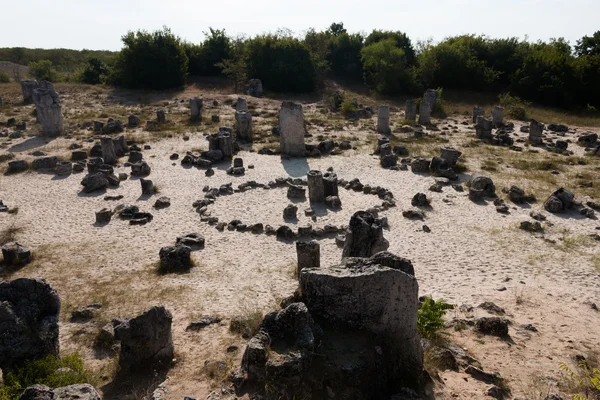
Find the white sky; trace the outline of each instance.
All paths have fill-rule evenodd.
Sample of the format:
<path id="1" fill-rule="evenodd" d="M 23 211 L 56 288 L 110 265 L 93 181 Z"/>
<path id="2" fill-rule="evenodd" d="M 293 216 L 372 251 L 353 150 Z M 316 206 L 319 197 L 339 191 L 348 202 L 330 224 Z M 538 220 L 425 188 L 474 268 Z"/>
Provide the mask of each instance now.
<path id="1" fill-rule="evenodd" d="M 176 34 L 186 40 L 196 43 L 201 41 L 209 27 L 224 29 L 231 35 L 244 34 L 253 35 L 287 27 L 299 35 L 311 26 L 321 31 L 334 22 L 342 22 L 349 32 L 370 32 L 373 28 L 406 32 L 413 41 L 431 39 L 438 41 L 447 36 L 470 33 L 486 35 L 490 37 L 527 37 L 532 41 L 554 37 L 564 37 L 573 45 L 577 39 L 600 30 L 600 0 L 304 0 L 300 1 L 280 0 L 223 0 L 219 1 L 187 0 L 0 0 L 0 47 L 60 48 L 117 50 L 121 48 L 120 37 L 129 30 L 145 29 L 154 30 L 166 25 Z"/>

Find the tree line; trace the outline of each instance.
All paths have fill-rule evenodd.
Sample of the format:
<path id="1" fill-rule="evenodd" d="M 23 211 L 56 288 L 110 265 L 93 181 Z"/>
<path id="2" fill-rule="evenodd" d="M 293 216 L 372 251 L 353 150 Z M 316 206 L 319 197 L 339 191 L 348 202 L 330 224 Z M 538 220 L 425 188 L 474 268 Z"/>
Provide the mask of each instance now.
<path id="1" fill-rule="evenodd" d="M 21 63 L 29 62 L 34 74 L 60 80 L 60 71 L 73 72 L 70 78 L 92 84 L 105 83 L 134 88 L 162 89 L 183 86 L 188 75 L 205 76 L 225 75 L 233 81 L 237 90 L 249 78 L 261 79 L 266 90 L 274 92 L 309 92 L 315 90 L 327 79 L 338 79 L 350 82 L 362 82 L 378 93 L 389 95 L 418 95 L 426 88 L 437 87 L 495 93 L 508 93 L 536 103 L 567 108 L 585 108 L 595 110 L 600 105 L 600 31 L 582 38 L 573 46 L 561 38 L 531 43 L 517 38 L 496 39 L 473 35 L 450 37 L 438 43 L 428 42 L 415 43 L 403 32 L 375 30 L 368 34 L 347 32 L 342 23 L 334 23 L 322 32 L 311 28 L 300 38 L 284 30 L 248 38 L 228 36 L 224 30 L 210 29 L 203 42 L 195 44 L 184 41 L 166 28 L 152 32 L 143 31 L 129 32 L 122 37 L 123 47 L 118 53 L 63 50 L 24 50 L 19 59 L 15 59 L 15 49 L 0 49 L 0 59 Z"/>

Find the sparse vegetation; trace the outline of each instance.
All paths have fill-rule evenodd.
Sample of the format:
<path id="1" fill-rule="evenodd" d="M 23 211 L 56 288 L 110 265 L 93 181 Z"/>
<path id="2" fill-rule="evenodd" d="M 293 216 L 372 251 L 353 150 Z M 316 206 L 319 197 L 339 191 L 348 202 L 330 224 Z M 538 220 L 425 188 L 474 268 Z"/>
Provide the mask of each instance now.
<path id="1" fill-rule="evenodd" d="M 262 311 L 257 309 L 252 310 L 246 310 L 240 315 L 233 317 L 230 322 L 229 328 L 230 332 L 238 334 L 245 338 L 249 338 L 255 335 L 258 331 L 259 326 L 263 319 L 264 315 Z"/>
<path id="2" fill-rule="evenodd" d="M 422 302 L 418 311 L 417 326 L 419 334 L 422 338 L 434 338 L 438 337 L 445 324 L 444 317 L 448 310 L 454 309 L 456 305 L 448 304 L 445 300 L 441 299 L 436 301 L 430 297 L 426 297 L 424 301 Z"/>
<path id="3" fill-rule="evenodd" d="M 12 242 L 16 241 L 17 235 L 21 232 L 23 231 L 23 227 L 17 226 L 13 223 L 0 231 L 0 246 L 10 242 Z"/>
<path id="4" fill-rule="evenodd" d="M 560 369 L 568 374 L 570 381 L 575 384 L 578 393 L 574 394 L 572 398 L 574 400 L 591 400 L 596 398 L 600 393 L 600 369 L 591 367 L 588 364 L 586 360 L 583 360 L 578 363 L 578 370 L 572 370 L 566 363 L 562 362 L 560 364 Z"/>

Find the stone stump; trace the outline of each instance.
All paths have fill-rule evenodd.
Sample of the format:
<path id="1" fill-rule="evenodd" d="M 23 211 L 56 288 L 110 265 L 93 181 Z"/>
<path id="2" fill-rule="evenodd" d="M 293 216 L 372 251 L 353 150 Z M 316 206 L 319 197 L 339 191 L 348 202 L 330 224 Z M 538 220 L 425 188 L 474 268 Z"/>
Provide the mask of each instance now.
<path id="1" fill-rule="evenodd" d="M 117 158 L 114 143 L 112 137 L 104 136 L 100 138 L 102 149 L 102 157 L 104 161 L 104 164 L 113 165 L 117 163 Z"/>
<path id="2" fill-rule="evenodd" d="M 31 104 L 34 102 L 33 97 L 33 91 L 39 87 L 37 80 L 23 80 L 20 82 L 23 96 L 24 104 Z"/>
<path id="3" fill-rule="evenodd" d="M 377 128 L 377 132 L 384 134 L 390 134 L 390 109 L 389 105 L 381 105 L 378 107 Z"/>
<path id="4" fill-rule="evenodd" d="M 235 114 L 236 126 L 237 138 L 243 141 L 251 142 L 253 138 L 252 127 L 252 114 L 245 112 L 240 112 L 236 111 Z"/>
<path id="5" fill-rule="evenodd" d="M 208 139 L 209 143 L 209 151 L 214 150 L 219 150 L 223 153 L 223 158 L 231 159 L 233 155 L 233 138 L 232 133 L 226 130 L 221 130 L 217 133 L 209 135 Z"/>
<path id="6" fill-rule="evenodd" d="M 96 221 L 97 224 L 106 224 L 110 222 L 112 217 L 112 211 L 106 207 L 95 213 Z"/>
<path id="7" fill-rule="evenodd" d="M 297 260 L 297 273 L 299 277 L 302 269 L 307 268 L 320 268 L 320 246 L 318 242 L 314 241 L 307 242 L 300 241 L 296 242 Z"/>
<path id="8" fill-rule="evenodd" d="M 154 193 L 154 188 L 152 180 L 145 179 L 141 178 L 140 180 L 142 192 L 142 195 L 153 195 Z"/>
<path id="9" fill-rule="evenodd" d="M 545 127 L 544 124 L 540 123 L 537 121 L 531 118 L 529 130 L 529 135 L 528 139 L 531 144 L 539 145 L 543 143 L 543 131 Z"/>
<path id="10" fill-rule="evenodd" d="M 430 112 L 434 112 L 432 111 L 435 110 L 437 103 L 437 94 L 438 96 L 437 90 L 433 89 L 426 89 L 428 90 L 424 93 L 423 100 L 423 101 L 429 104 L 430 106 Z"/>
<path id="11" fill-rule="evenodd" d="M 342 254 L 342 258 L 351 257 L 369 257 L 380 251 L 384 251 L 388 248 L 389 244 L 383 237 L 383 227 L 381 221 L 375 218 L 371 213 L 363 211 L 359 211 L 352 216 L 346 234 L 346 239 Z"/>
<path id="12" fill-rule="evenodd" d="M 325 200 L 325 193 L 324 189 L 323 176 L 321 172 L 316 170 L 312 170 L 307 173 L 309 199 L 311 203 L 323 203 Z"/>
<path id="13" fill-rule="evenodd" d="M 280 148 L 282 154 L 294 157 L 301 157 L 305 155 L 304 126 L 304 118 L 302 106 L 301 104 L 290 101 L 284 101 L 281 106 L 279 116 L 280 140 Z"/>
<path id="14" fill-rule="evenodd" d="M 62 161 L 58 162 L 55 168 L 55 171 L 56 175 L 61 176 L 67 176 L 71 174 L 73 170 L 73 165 L 71 162 L 67 161 Z"/>
<path id="15" fill-rule="evenodd" d="M 477 139 L 478 138 L 483 140 L 492 139 L 492 135 L 493 123 L 492 121 L 487 119 L 482 116 L 477 116 L 477 122 L 475 125 Z"/>
<path id="16" fill-rule="evenodd" d="M 417 103 L 415 99 L 411 99 L 406 101 L 406 103 L 405 120 L 406 120 L 414 122 L 416 121 L 417 113 Z"/>
<path id="17" fill-rule="evenodd" d="M 236 111 L 239 112 L 248 112 L 248 105 L 246 99 L 242 97 L 238 97 L 237 99 L 236 106 Z"/>
<path id="18" fill-rule="evenodd" d="M 64 132 L 64 117 L 61 111 L 61 103 L 58 95 L 50 83 L 46 81 L 42 81 L 38 88 L 34 89 L 33 94 L 33 101 L 36 107 L 37 118 L 42 127 L 42 131 L 45 136 L 52 137 L 58 136 Z"/>
<path id="19" fill-rule="evenodd" d="M 329 196 L 339 196 L 338 189 L 338 179 L 336 174 L 332 172 L 326 172 L 323 176 L 324 194 L 326 199 Z"/>
<path id="20" fill-rule="evenodd" d="M 178 244 L 174 246 L 162 247 L 159 253 L 160 261 L 160 270 L 162 273 L 181 272 L 188 272 L 192 266 L 191 255 L 191 247 L 182 244 Z"/>
<path id="21" fill-rule="evenodd" d="M 94 121 L 93 122 L 93 132 L 99 133 L 100 131 L 101 133 L 104 127 L 104 123 L 101 121 L 96 120 Z"/>
<path id="22" fill-rule="evenodd" d="M 164 110 L 158 110 L 156 111 L 157 119 L 158 123 L 165 123 L 166 121 L 166 115 Z"/>
<path id="23" fill-rule="evenodd" d="M 472 118 L 473 118 L 472 120 L 474 124 L 477 123 L 477 118 L 478 116 L 482 116 L 482 118 L 485 114 L 485 112 L 483 108 L 478 106 L 475 106 L 473 109 Z"/>
<path id="24" fill-rule="evenodd" d="M 440 150 L 440 158 L 444 160 L 448 165 L 450 167 L 455 167 L 457 162 L 459 158 L 462 154 L 463 153 L 458 150 L 453 148 L 447 147 L 442 147 Z"/>
<path id="25" fill-rule="evenodd" d="M 423 99 L 420 104 L 419 107 L 419 121 L 418 121 L 420 125 L 429 125 L 431 122 L 431 118 L 432 106 Z"/>
<path id="26" fill-rule="evenodd" d="M 126 154 L 129 149 L 126 141 L 124 136 L 122 135 L 118 137 L 113 139 L 113 142 L 116 156 L 118 157 L 122 157 Z"/>
<path id="27" fill-rule="evenodd" d="M 190 111 L 190 119 L 194 121 L 201 121 L 202 119 L 203 98 L 201 97 L 194 97 L 196 98 L 189 99 Z"/>
<path id="28" fill-rule="evenodd" d="M 388 155 L 392 154 L 392 148 L 389 142 L 383 144 L 379 147 L 380 157 L 382 158 Z"/>
<path id="29" fill-rule="evenodd" d="M 492 110 L 492 119 L 493 125 L 497 128 L 504 126 L 504 108 L 496 106 Z"/>
<path id="30" fill-rule="evenodd" d="M 22 245 L 16 242 L 10 242 L 2 246 L 2 250 L 3 262 L 5 266 L 10 267 L 19 267 L 31 263 L 31 252 L 29 248 Z"/>

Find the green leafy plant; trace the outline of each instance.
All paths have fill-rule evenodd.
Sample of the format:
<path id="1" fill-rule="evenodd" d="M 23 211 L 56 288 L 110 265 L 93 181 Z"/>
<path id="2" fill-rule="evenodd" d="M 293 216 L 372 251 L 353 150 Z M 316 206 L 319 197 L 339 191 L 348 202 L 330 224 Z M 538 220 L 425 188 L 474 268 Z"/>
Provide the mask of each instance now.
<path id="1" fill-rule="evenodd" d="M 52 62 L 49 60 L 39 60 L 41 61 L 33 62 L 29 63 L 29 75 L 37 80 L 44 80 L 52 82 L 56 82 L 58 79 L 58 74 L 54 68 Z"/>
<path id="2" fill-rule="evenodd" d="M 54 388 L 90 382 L 90 376 L 84 367 L 83 361 L 78 353 L 60 358 L 50 355 L 42 359 L 28 362 L 23 366 L 4 375 L 4 385 L 0 389 L 0 400 L 14 400 L 18 399 L 24 389 L 35 384 L 42 384 Z"/>
<path id="3" fill-rule="evenodd" d="M 500 95 L 499 96 L 499 101 L 501 105 L 507 109 L 507 115 L 512 118 L 519 120 L 527 120 L 527 108 L 531 107 L 531 103 L 524 100 L 516 96 L 514 96 L 509 93 L 505 93 Z"/>
<path id="4" fill-rule="evenodd" d="M 6 72 L 0 71 L 0 83 L 8 83 L 10 82 L 10 78 L 8 74 Z"/>
<path id="5" fill-rule="evenodd" d="M 580 393 L 573 395 L 572 400 L 589 400 L 597 398 L 596 396 L 600 393 L 600 369 L 590 367 L 584 359 L 578 365 L 581 369 L 580 373 L 577 373 L 570 368 L 566 363 L 562 362 L 560 364 L 560 369 L 568 374 L 571 381 L 575 383 Z"/>
<path id="6" fill-rule="evenodd" d="M 444 328 L 445 323 L 443 318 L 447 311 L 455 308 L 456 306 L 448 303 L 442 299 L 435 301 L 431 297 L 427 297 L 421 304 L 418 311 L 417 326 L 419 334 L 421 337 L 430 339 L 435 338 L 439 335 L 439 331 Z"/>
<path id="7" fill-rule="evenodd" d="M 348 116 L 357 111 L 359 109 L 356 105 L 356 101 L 355 99 L 345 95 L 341 105 L 340 109 L 344 116 Z"/>

